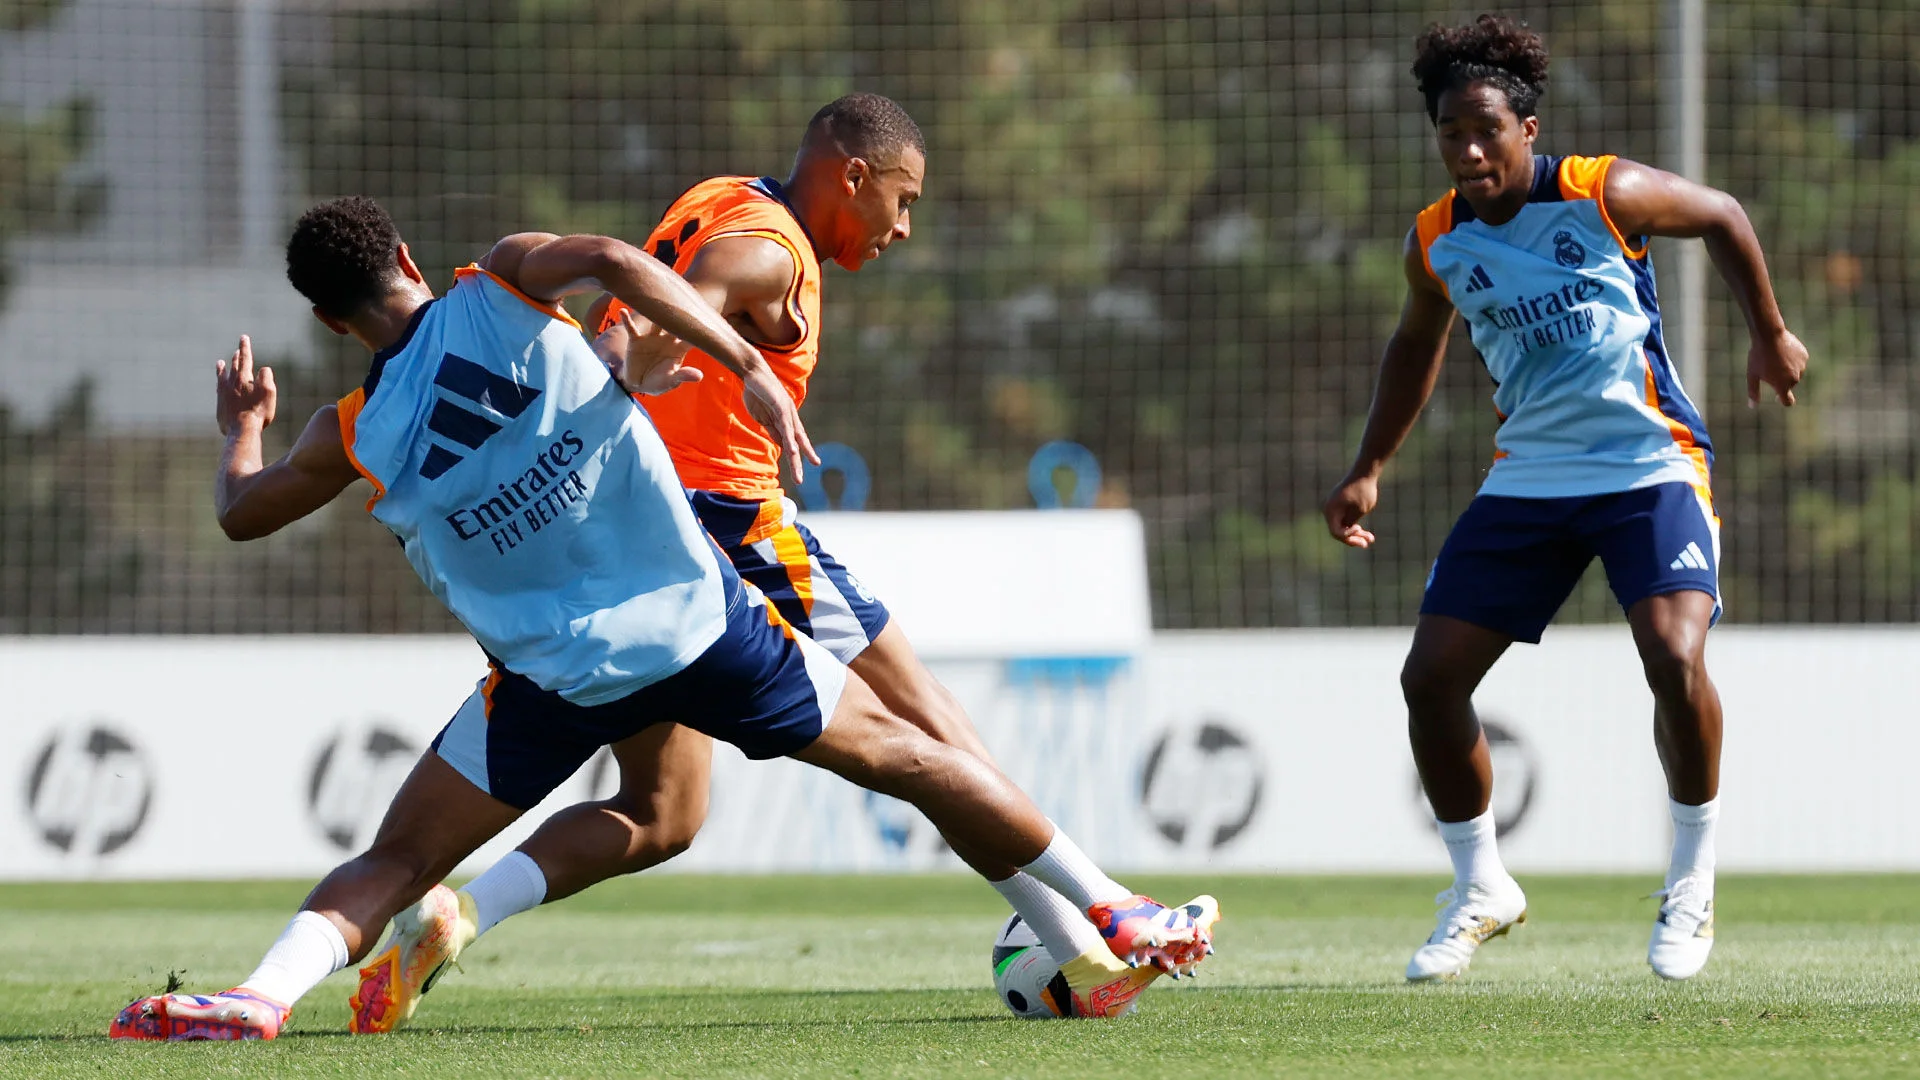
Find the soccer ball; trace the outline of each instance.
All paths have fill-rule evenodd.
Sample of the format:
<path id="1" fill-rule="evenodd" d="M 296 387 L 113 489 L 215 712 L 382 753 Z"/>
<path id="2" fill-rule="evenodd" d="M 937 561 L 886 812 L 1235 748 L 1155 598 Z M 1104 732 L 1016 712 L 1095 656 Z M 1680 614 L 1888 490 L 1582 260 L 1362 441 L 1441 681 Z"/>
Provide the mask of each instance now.
<path id="1" fill-rule="evenodd" d="M 1015 914 L 1009 918 L 996 937 L 992 953 L 995 989 L 1001 1001 L 1017 1016 L 1023 1019 L 1051 1019 L 1073 1016 L 1072 993 L 1058 964 L 1019 915 Z"/>

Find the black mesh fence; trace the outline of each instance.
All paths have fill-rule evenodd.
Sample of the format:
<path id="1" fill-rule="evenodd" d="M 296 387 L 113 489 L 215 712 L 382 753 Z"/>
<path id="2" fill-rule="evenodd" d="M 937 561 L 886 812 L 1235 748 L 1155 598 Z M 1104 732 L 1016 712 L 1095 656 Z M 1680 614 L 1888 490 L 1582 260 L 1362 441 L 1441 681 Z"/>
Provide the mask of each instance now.
<path id="1" fill-rule="evenodd" d="M 248 331 L 281 378 L 280 448 L 313 408 L 357 384 L 366 358 L 315 324 L 280 274 L 279 243 L 303 206 L 333 194 L 370 193 L 389 206 L 436 285 L 513 230 L 596 231 L 640 240 L 676 193 L 709 174 L 785 174 L 801 128 L 818 105 L 854 88 L 895 96 L 926 130 L 930 167 L 912 238 L 857 275 L 828 272 L 823 352 L 806 415 L 815 440 L 847 444 L 871 470 L 870 510 L 1028 507 L 1035 452 L 1062 439 L 1086 447 L 1100 466 L 1094 505 L 1137 509 L 1148 528 L 1156 623 L 1168 627 L 1371 625 L 1409 622 L 1431 557 L 1490 462 L 1494 424 L 1487 377 L 1460 334 L 1428 415 L 1386 478 L 1373 552 L 1347 552 L 1326 537 L 1317 506 L 1352 454 L 1380 352 L 1404 296 L 1398 253 L 1413 216 L 1447 186 L 1407 69 L 1420 28 L 1476 9 L 1326 0 L 587 0 L 426 2 L 0 0 L 0 550 L 0 632 L 407 632 L 453 628 L 353 497 L 270 541 L 230 545 L 211 520 L 211 363 Z M 1915 304 L 1920 281 L 1920 8 L 1872 0 L 1856 3 L 1713 2 L 1707 6 L 1706 179 L 1742 199 L 1767 249 L 1783 309 L 1814 355 L 1800 409 L 1746 409 L 1745 331 L 1727 290 L 1709 276 L 1702 401 L 1718 448 L 1728 618 L 1748 622 L 1910 622 L 1916 617 Z M 1617 0 L 1518 5 L 1555 52 L 1540 145 L 1547 153 L 1613 153 L 1660 165 L 1675 104 L 1663 76 L 1668 4 Z M 1618 618 L 1595 570 L 1565 617 Z"/>

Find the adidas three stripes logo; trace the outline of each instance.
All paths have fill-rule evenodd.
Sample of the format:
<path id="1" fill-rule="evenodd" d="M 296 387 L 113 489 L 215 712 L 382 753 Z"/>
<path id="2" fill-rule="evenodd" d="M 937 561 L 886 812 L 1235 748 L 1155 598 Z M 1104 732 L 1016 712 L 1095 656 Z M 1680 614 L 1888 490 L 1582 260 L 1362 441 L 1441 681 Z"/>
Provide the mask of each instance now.
<path id="1" fill-rule="evenodd" d="M 508 421 L 519 418 L 540 395 L 540 391 L 505 378 L 449 351 L 444 357 L 433 382 L 444 394 L 435 404 L 426 427 L 437 436 L 468 450 L 477 450 L 504 425 L 482 413 L 492 413 Z M 418 474 L 431 482 L 465 459 L 465 455 L 435 443 L 429 449 Z M 457 399 L 477 408 L 479 413 L 454 403 Z"/>
<path id="2" fill-rule="evenodd" d="M 1696 542 L 1690 541 L 1687 545 L 1670 564 L 1670 569 L 1675 570 L 1688 569 L 1711 570 L 1711 564 Z"/>

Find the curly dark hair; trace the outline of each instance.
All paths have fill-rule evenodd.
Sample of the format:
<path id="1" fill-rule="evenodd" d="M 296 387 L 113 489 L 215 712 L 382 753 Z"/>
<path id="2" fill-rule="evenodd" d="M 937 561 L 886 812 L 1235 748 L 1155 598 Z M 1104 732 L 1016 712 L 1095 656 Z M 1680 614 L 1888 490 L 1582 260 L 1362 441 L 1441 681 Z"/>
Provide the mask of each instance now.
<path id="1" fill-rule="evenodd" d="M 1504 92 L 1514 113 L 1523 118 L 1534 114 L 1547 83 L 1550 55 L 1540 35 L 1525 24 L 1502 15 L 1482 14 L 1472 24 L 1450 27 L 1432 23 L 1417 41 L 1412 72 L 1424 97 L 1430 121 L 1437 122 L 1438 100 L 1445 91 L 1484 80 Z"/>
<path id="2" fill-rule="evenodd" d="M 874 93 L 854 93 L 842 97 L 820 108 L 809 122 L 804 141 L 809 144 L 825 141 L 835 144 L 848 155 L 892 163 L 908 146 L 925 155 L 925 142 L 921 130 L 904 108 L 889 98 Z"/>
<path id="3" fill-rule="evenodd" d="M 291 284 L 322 313 L 338 319 L 349 318 L 389 293 L 400 275 L 396 252 L 402 240 L 390 215 L 374 200 L 365 196 L 348 196 L 322 203 L 308 210 L 298 221 L 286 249 L 287 276 Z"/>

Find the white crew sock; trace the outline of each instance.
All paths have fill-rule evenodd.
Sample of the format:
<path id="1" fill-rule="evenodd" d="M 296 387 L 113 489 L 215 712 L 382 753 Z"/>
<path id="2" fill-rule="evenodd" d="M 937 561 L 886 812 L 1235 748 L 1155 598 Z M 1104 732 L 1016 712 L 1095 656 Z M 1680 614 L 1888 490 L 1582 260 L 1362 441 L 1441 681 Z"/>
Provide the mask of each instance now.
<path id="1" fill-rule="evenodd" d="M 349 949 L 339 929 L 326 917 L 314 911 L 301 911 L 295 915 L 262 959 L 256 970 L 238 986 L 282 1004 L 290 1006 L 326 977 L 348 965 Z"/>
<path id="2" fill-rule="evenodd" d="M 1082 912 L 1096 903 L 1119 901 L 1131 896 L 1132 892 L 1111 879 L 1092 862 L 1057 825 L 1053 837 L 1038 858 L 1019 869 L 1064 897 Z"/>
<path id="3" fill-rule="evenodd" d="M 545 900 L 547 881 L 537 863 L 524 853 L 516 850 L 510 853 L 460 890 L 468 895 L 474 903 L 478 934 L 483 934 L 504 919 L 538 906 Z"/>
<path id="4" fill-rule="evenodd" d="M 1666 876 L 1666 885 L 1670 888 L 1683 877 L 1690 875 L 1704 876 L 1710 883 L 1714 873 L 1716 860 L 1715 833 L 1717 823 L 1718 797 L 1696 806 L 1669 800 L 1674 830 L 1673 846 L 1669 869 Z"/>
<path id="5" fill-rule="evenodd" d="M 1029 874 L 1019 873 L 1008 879 L 991 884 L 1032 929 L 1049 954 L 1060 964 L 1091 952 L 1106 956 L 1109 951 L 1101 934 L 1085 914 L 1059 893 L 1051 889 Z"/>
<path id="6" fill-rule="evenodd" d="M 1490 809 L 1477 817 L 1461 822 L 1437 822 L 1440 835 L 1446 846 L 1455 871 L 1455 887 L 1460 890 L 1472 884 L 1497 884 L 1511 880 L 1497 852 L 1495 817 Z"/>

